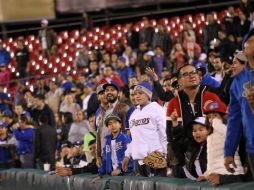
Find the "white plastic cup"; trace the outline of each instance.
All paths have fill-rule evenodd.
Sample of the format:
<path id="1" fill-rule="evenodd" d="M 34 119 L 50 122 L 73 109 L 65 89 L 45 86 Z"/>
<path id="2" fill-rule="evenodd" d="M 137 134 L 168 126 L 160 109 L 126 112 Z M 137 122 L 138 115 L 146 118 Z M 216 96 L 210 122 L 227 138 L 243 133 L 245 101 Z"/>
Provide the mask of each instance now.
<path id="1" fill-rule="evenodd" d="M 44 171 L 48 172 L 49 170 L 50 172 L 50 164 L 48 163 L 46 163 L 42 166 L 44 166 Z"/>

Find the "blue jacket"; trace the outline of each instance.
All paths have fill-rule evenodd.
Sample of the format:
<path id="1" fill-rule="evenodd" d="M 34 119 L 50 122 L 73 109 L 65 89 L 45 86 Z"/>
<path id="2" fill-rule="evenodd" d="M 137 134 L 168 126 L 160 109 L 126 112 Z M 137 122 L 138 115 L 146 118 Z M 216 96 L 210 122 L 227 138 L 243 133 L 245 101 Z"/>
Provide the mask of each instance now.
<path id="1" fill-rule="evenodd" d="M 0 48 L 0 65 L 5 65 L 9 64 L 11 60 L 9 52 L 2 48 L 1 50 Z"/>
<path id="2" fill-rule="evenodd" d="M 121 79 L 124 84 L 128 84 L 128 81 L 129 77 L 133 75 L 133 72 L 130 67 L 126 66 L 122 69 L 118 69 L 117 71 Z"/>
<path id="3" fill-rule="evenodd" d="M 103 149 L 103 159 L 102 166 L 100 167 L 98 172 L 101 177 L 104 173 L 105 174 L 111 175 L 111 173 L 113 170 L 112 162 L 111 157 L 112 152 L 111 147 L 111 145 L 112 135 L 109 135 L 105 137 L 106 143 L 105 141 L 105 145 Z M 130 137 L 126 134 L 123 134 L 121 131 L 116 139 L 116 151 L 118 163 L 118 167 L 121 171 L 122 166 L 122 162 L 125 156 L 125 152 L 127 148 L 127 143 L 128 145 L 131 141 Z M 127 173 L 128 173 L 132 172 L 133 168 L 133 164 L 132 160 L 129 160 Z"/>
<path id="4" fill-rule="evenodd" d="M 11 148 L 3 147 L 0 146 L 0 164 L 6 164 L 12 162 L 13 159 L 12 152 Z M 8 142 L 11 137 L 7 137 L 6 139 L 0 139 L 0 145 L 3 144 L 9 144 Z"/>
<path id="5" fill-rule="evenodd" d="M 237 149 L 240 139 L 242 132 L 246 140 L 246 152 L 253 154 L 254 152 L 254 126 L 253 128 L 254 120 L 254 113 L 252 112 L 247 100 L 246 95 L 251 81 L 252 87 L 254 84 L 254 71 L 250 71 L 249 67 L 247 65 L 244 70 L 237 76 L 235 78 L 231 86 L 230 91 L 230 99 L 228 119 L 228 124 L 225 145 L 224 152 L 224 156 L 233 156 Z"/>
<path id="6" fill-rule="evenodd" d="M 23 130 L 15 129 L 14 128 L 13 133 L 17 141 L 18 141 L 17 152 L 18 155 L 27 154 L 31 154 L 33 151 L 33 147 L 34 129 L 32 128 L 28 128 Z"/>
<path id="7" fill-rule="evenodd" d="M 220 87 L 220 83 L 216 81 L 213 77 L 208 74 L 206 74 L 202 77 L 201 84 L 201 85 L 210 86 L 214 88 L 216 88 Z"/>

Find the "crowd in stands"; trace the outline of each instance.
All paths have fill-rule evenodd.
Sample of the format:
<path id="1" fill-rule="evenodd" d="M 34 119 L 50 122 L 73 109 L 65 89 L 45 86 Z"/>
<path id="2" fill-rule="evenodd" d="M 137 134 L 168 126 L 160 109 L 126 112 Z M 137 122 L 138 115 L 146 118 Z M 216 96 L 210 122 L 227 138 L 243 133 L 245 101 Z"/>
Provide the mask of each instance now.
<path id="1" fill-rule="evenodd" d="M 3 46 L 3 41 L 0 41 L 0 110 L 1 114 L 0 131 L 0 168 L 32 168 L 45 169 L 45 163 L 50 165 L 49 170 L 61 176 L 68 176 L 87 172 L 99 175 L 93 179 L 94 183 L 105 175 L 117 176 L 122 175 L 126 176 L 133 175 L 149 177 L 158 176 L 170 176 L 200 181 L 206 180 L 215 185 L 237 182 L 253 181 L 254 177 L 254 132 L 253 128 L 254 114 L 254 11 L 251 3 L 247 0 L 241 0 L 239 9 L 229 6 L 227 13 L 219 23 L 214 20 L 213 14 L 206 14 L 206 24 L 202 29 L 201 39 L 194 30 L 191 22 L 187 18 L 178 37 L 171 37 L 162 23 L 158 23 L 156 28 L 150 25 L 148 18 L 142 17 L 142 29 L 135 31 L 132 24 L 126 24 L 125 44 L 118 43 L 115 51 L 110 52 L 105 49 L 86 48 L 80 43 L 73 66 L 79 72 L 74 77 L 72 72 L 62 72 L 51 78 L 37 77 L 33 88 L 29 88 L 24 77 L 29 76 L 29 51 L 25 44 L 23 37 L 19 37 L 14 58 L 16 61 L 19 80 L 16 92 L 11 98 L 7 93 L 11 76 L 8 66 L 12 58 Z M 42 53 L 45 59 L 50 59 L 57 51 L 54 31 L 48 28 L 48 20 L 41 20 L 42 28 L 39 32 L 39 36 Z M 157 168 L 145 163 L 145 158 L 156 150 L 167 162 L 167 167 Z"/>

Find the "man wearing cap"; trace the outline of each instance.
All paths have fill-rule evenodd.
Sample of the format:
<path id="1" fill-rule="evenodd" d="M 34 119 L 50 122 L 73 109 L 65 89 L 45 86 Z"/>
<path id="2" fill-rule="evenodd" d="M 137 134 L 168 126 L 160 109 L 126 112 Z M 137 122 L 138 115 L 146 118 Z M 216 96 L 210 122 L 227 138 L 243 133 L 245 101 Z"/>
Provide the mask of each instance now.
<path id="1" fill-rule="evenodd" d="M 128 79 L 131 75 L 132 76 L 133 73 L 130 67 L 126 65 L 126 58 L 124 57 L 119 57 L 118 60 L 117 65 L 117 69 L 118 67 L 117 71 L 121 79 L 124 84 L 128 84 Z"/>
<path id="2" fill-rule="evenodd" d="M 120 117 L 123 122 L 125 117 L 125 116 L 129 108 L 130 107 L 126 104 L 120 102 L 119 99 L 120 88 L 117 82 L 111 82 L 109 83 L 105 83 L 103 86 L 104 91 L 105 89 L 105 96 L 107 100 L 108 104 L 106 109 L 105 111 L 96 121 L 97 127 L 98 125 L 97 132 L 98 130 L 97 139 L 97 156 L 99 157 L 101 154 L 102 149 L 105 142 L 104 137 L 109 134 L 108 133 L 107 129 L 104 123 L 103 122 L 107 116 L 108 115 L 111 113 L 117 113 Z M 125 132 L 125 127 L 123 124 L 122 127 L 123 132 Z"/>
<path id="3" fill-rule="evenodd" d="M 194 62 L 194 65 L 201 79 L 201 85 L 205 85 L 210 86 L 214 88 L 216 88 L 220 87 L 220 83 L 214 79 L 211 75 L 207 73 L 207 68 L 205 63 L 200 62 L 196 62 L 195 64 Z"/>
<path id="4" fill-rule="evenodd" d="M 164 109 L 160 105 L 155 102 L 151 102 L 152 94 L 152 87 L 149 83 L 141 82 L 134 88 L 135 99 L 138 106 L 131 115 L 129 121 L 130 132 L 132 137 L 132 141 L 130 145 L 127 149 L 125 153 L 125 158 L 123 162 L 123 170 L 125 171 L 130 158 L 134 159 L 135 165 L 135 173 L 143 176 L 150 177 L 155 175 L 164 176 L 166 175 L 166 168 L 160 169 L 154 169 L 149 166 L 144 164 L 143 160 L 149 154 L 154 151 L 157 151 L 166 156 L 167 150 L 166 123 L 165 122 L 166 118 Z"/>
<path id="5" fill-rule="evenodd" d="M 236 166 L 234 159 L 234 155 L 236 151 L 240 140 L 242 132 L 246 141 L 246 151 L 248 155 L 248 160 L 250 168 L 252 175 L 252 179 L 254 179 L 254 131 L 253 127 L 254 119 L 254 74 L 254 29 L 252 29 L 245 37 L 243 41 L 244 53 L 247 58 L 248 62 L 242 72 L 237 75 L 234 80 L 231 86 L 230 91 L 230 99 L 228 119 L 228 123 L 226 139 L 224 151 L 224 164 L 228 171 L 234 172 L 234 168 L 231 167 L 231 163 L 235 168 Z"/>
<path id="6" fill-rule="evenodd" d="M 15 144 L 16 146 L 16 142 L 15 138 L 8 133 L 8 129 L 6 124 L 2 122 L 0 122 L 0 169 L 13 167 L 13 163 L 16 149 Z"/>
<path id="7" fill-rule="evenodd" d="M 15 54 L 16 63 L 17 67 L 17 71 L 19 72 L 19 78 L 22 78 L 26 77 L 28 69 L 29 57 L 29 52 L 27 48 L 25 46 L 24 42 L 24 38 L 18 38 L 17 44 L 17 48 Z"/>
<path id="8" fill-rule="evenodd" d="M 230 96 L 229 91 L 230 91 L 230 87 L 235 77 L 236 76 L 243 70 L 247 62 L 247 58 L 246 57 L 243 53 L 242 51 L 236 50 L 235 54 L 234 52 L 234 57 L 229 69 L 226 73 L 223 79 L 219 88 L 212 92 L 216 93 L 225 104 L 228 105 L 230 100 Z"/>
<path id="9" fill-rule="evenodd" d="M 4 123 L 5 123 L 9 133 L 12 133 L 13 130 L 12 127 L 16 122 L 15 118 L 14 120 L 14 115 L 12 111 L 10 110 L 5 110 L 2 114 L 2 118 Z"/>
<path id="10" fill-rule="evenodd" d="M 49 29 L 48 26 L 48 20 L 44 19 L 41 22 L 41 30 L 39 30 L 38 36 L 40 41 L 43 52 L 43 56 L 47 58 L 49 58 L 51 54 L 52 47 L 54 46 L 55 40 L 55 35 L 53 29 Z"/>

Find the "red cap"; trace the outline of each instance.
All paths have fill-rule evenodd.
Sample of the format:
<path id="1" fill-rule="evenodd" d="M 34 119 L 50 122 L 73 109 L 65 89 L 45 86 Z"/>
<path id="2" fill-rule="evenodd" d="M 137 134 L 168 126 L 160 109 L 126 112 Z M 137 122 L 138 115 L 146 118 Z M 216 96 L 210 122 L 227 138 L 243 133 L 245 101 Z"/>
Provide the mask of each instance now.
<path id="1" fill-rule="evenodd" d="M 227 109 L 226 105 L 222 102 L 221 101 L 217 102 L 216 102 L 212 100 L 207 100 L 204 105 L 203 110 L 204 110 L 204 114 L 207 114 L 211 112 L 217 112 L 225 114 L 227 114 Z"/>

